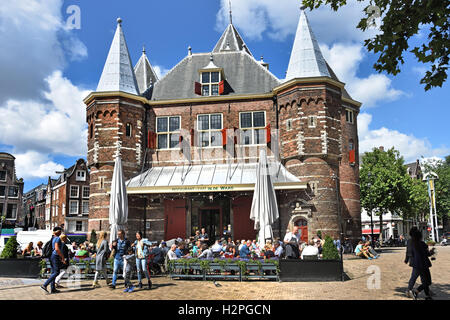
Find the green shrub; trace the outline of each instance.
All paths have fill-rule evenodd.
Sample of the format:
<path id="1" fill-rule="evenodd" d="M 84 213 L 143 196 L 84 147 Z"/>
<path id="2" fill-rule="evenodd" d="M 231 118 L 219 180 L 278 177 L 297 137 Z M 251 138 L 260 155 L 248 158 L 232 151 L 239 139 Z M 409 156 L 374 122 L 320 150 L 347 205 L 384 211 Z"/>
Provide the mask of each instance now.
<path id="1" fill-rule="evenodd" d="M 334 244 L 332 239 L 330 236 L 326 236 L 324 246 L 323 244 L 322 256 L 323 260 L 339 260 L 340 258 L 339 252 Z"/>
<path id="2" fill-rule="evenodd" d="M 19 245 L 17 241 L 15 236 L 13 236 L 9 238 L 1 254 L 1 258 L 9 259 L 13 258 L 17 258 L 17 250 Z"/>
<path id="3" fill-rule="evenodd" d="M 432 240 L 429 240 L 425 243 L 429 246 L 435 246 L 436 244 L 436 242 Z"/>

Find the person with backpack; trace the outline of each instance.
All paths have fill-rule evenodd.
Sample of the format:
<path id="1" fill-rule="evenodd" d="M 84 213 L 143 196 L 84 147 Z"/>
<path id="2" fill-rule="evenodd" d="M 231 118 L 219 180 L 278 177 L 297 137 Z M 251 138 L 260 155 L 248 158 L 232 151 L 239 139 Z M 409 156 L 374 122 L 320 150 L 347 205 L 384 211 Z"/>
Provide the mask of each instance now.
<path id="1" fill-rule="evenodd" d="M 60 237 L 60 238 L 62 242 L 61 250 L 64 256 L 66 263 L 61 265 L 60 274 L 56 277 L 55 282 L 56 287 L 57 289 L 61 288 L 65 288 L 60 284 L 60 282 L 62 278 L 66 273 L 69 265 L 69 249 L 66 244 L 68 241 L 67 235 L 63 234 Z"/>
<path id="2" fill-rule="evenodd" d="M 91 288 L 96 288 L 100 287 L 97 279 L 100 273 L 104 276 L 107 286 L 109 283 L 107 272 L 106 263 L 109 256 L 110 252 L 107 240 L 106 241 L 107 235 L 107 231 L 101 231 L 96 245 L 97 249 L 95 260 L 96 270 L 93 283 Z"/>
<path id="3" fill-rule="evenodd" d="M 45 258 L 49 257 L 51 266 L 51 274 L 49 278 L 40 288 L 48 294 L 58 293 L 59 292 L 56 288 L 55 283 L 56 277 L 60 274 L 61 265 L 67 263 L 61 249 L 62 247 L 62 242 L 59 236 L 60 236 L 62 231 L 61 227 L 55 227 L 53 230 L 53 236 L 51 240 L 44 245 L 44 253 L 43 257 Z M 49 293 L 47 289 L 47 288 L 50 283 L 51 287 L 51 291 Z M 51 249 L 51 254 L 49 253 Z"/>

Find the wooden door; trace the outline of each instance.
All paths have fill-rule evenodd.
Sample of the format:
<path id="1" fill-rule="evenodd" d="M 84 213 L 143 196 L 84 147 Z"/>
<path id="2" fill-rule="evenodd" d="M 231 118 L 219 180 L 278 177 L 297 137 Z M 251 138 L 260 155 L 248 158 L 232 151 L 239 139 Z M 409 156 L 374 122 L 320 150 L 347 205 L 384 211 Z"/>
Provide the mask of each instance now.
<path id="1" fill-rule="evenodd" d="M 254 228 L 254 221 L 250 219 L 250 213 L 252 201 L 252 197 L 240 197 L 232 201 L 233 215 L 233 222 L 234 240 L 251 240 L 256 239 L 257 232 Z"/>
<path id="2" fill-rule="evenodd" d="M 172 200 L 164 199 L 165 223 L 165 239 L 168 240 L 180 237 L 180 238 L 185 239 L 186 237 L 186 203 L 185 199 L 176 199 Z"/>

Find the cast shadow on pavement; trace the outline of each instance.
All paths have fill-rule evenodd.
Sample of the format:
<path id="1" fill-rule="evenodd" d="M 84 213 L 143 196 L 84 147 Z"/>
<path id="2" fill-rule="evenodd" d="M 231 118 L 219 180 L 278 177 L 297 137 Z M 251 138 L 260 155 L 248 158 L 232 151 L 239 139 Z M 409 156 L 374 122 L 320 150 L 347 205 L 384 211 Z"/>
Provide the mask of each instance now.
<path id="1" fill-rule="evenodd" d="M 435 300 L 450 300 L 450 284 L 431 284 L 430 288 L 434 295 L 431 297 Z M 399 287 L 395 288 L 395 296 L 400 296 L 405 297 L 405 294 L 407 289 L 407 285 L 406 283 L 404 287 Z M 425 296 L 423 290 L 419 295 L 419 299 L 422 300 Z M 417 284 L 415 287 L 417 288 Z"/>

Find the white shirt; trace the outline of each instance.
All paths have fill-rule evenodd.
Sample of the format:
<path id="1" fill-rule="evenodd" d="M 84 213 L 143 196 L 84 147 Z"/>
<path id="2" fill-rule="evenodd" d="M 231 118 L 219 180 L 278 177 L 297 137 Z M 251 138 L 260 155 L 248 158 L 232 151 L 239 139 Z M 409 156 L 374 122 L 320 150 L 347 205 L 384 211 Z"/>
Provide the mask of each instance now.
<path id="1" fill-rule="evenodd" d="M 167 254 L 169 259 L 169 260 L 173 260 L 178 259 L 178 258 L 175 253 L 174 251 L 170 250 L 169 250 Z"/>
<path id="2" fill-rule="evenodd" d="M 297 242 L 300 242 L 300 236 L 301 238 L 300 229 L 299 232 L 296 234 L 295 234 L 292 232 L 287 233 L 284 238 L 284 241 L 290 242 L 293 237 L 295 237 L 297 240 Z"/>
<path id="3" fill-rule="evenodd" d="M 218 244 L 214 244 L 211 248 L 212 251 L 215 252 L 220 252 L 222 249 L 222 245 L 221 245 L 217 243 Z"/>
<path id="4" fill-rule="evenodd" d="M 301 254 L 301 258 L 302 260 L 304 255 L 311 256 L 309 255 L 314 255 L 318 256 L 319 255 L 319 251 L 317 247 L 308 245 L 303 250 Z"/>

